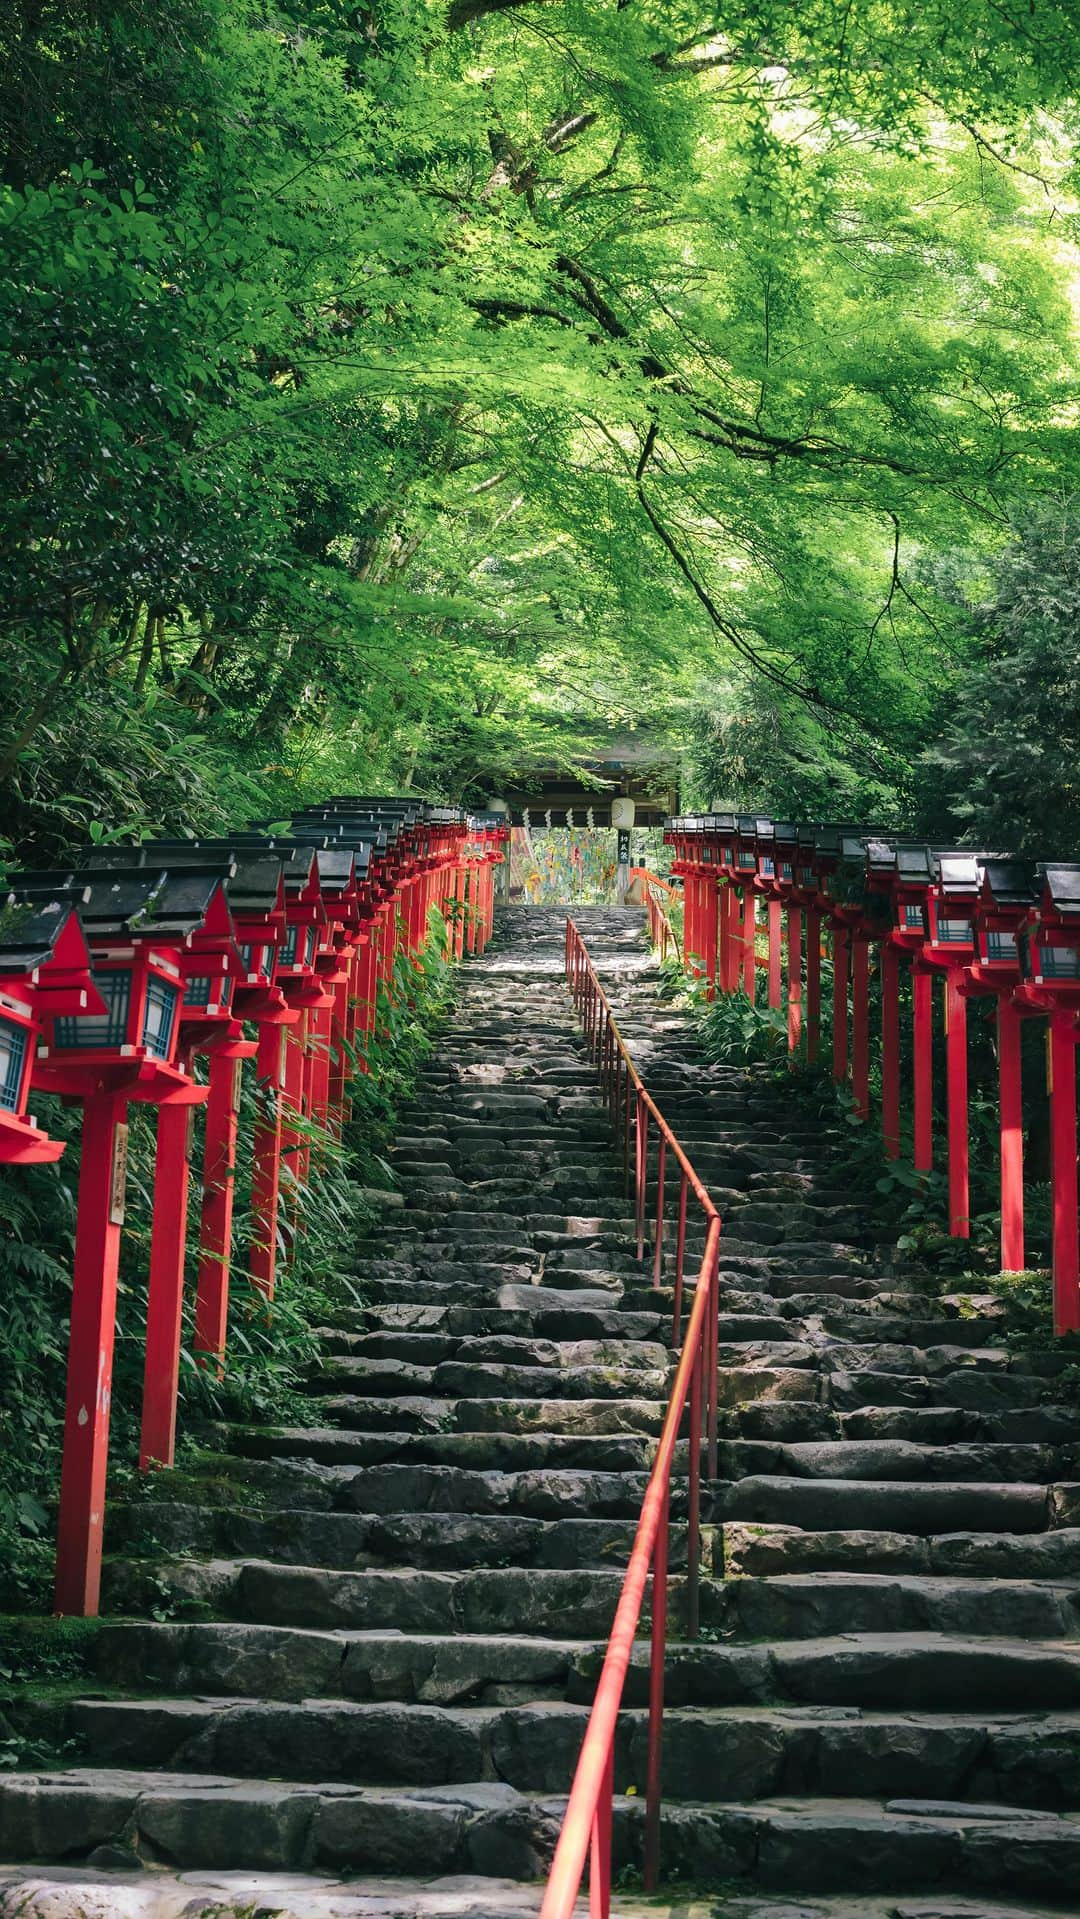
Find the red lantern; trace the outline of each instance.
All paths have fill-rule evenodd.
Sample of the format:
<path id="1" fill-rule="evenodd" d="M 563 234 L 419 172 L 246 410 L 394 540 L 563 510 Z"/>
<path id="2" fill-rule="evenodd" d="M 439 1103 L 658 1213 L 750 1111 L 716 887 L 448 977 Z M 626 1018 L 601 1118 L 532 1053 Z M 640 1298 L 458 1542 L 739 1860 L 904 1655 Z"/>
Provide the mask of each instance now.
<path id="1" fill-rule="evenodd" d="M 21 900 L 13 893 L 0 911 L 0 1165 L 53 1162 L 64 1153 L 66 1142 L 50 1139 L 27 1112 L 37 1037 L 45 1017 L 103 1015 L 105 1005 L 92 980 L 90 956 L 71 896 L 60 896 L 49 903 Z"/>

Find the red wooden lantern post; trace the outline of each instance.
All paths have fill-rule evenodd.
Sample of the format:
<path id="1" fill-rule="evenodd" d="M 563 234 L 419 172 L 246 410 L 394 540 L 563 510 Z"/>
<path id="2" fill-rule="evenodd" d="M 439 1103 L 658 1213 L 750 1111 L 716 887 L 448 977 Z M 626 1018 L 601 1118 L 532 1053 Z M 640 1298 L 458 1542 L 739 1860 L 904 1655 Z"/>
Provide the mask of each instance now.
<path id="1" fill-rule="evenodd" d="M 921 961 L 944 972 L 947 1093 L 947 1133 L 950 1233 L 956 1238 L 970 1237 L 967 1017 L 967 1000 L 964 990 L 965 970 L 974 958 L 974 913 L 980 885 L 979 860 L 972 854 L 942 852 L 931 854 L 936 877 L 927 897 L 928 927 L 921 954 Z"/>
<path id="2" fill-rule="evenodd" d="M 36 1042 L 44 1019 L 60 1016 L 105 1015 L 105 1005 L 92 980 L 90 955 L 71 893 L 49 902 L 21 899 L 14 893 L 0 907 L 0 1166 L 55 1162 L 65 1151 L 66 1141 L 51 1139 L 27 1112 Z"/>
<path id="3" fill-rule="evenodd" d="M 717 985 L 722 994 L 729 995 L 738 989 L 741 952 L 741 929 L 738 913 L 738 897 L 734 883 L 736 819 L 732 813 L 713 814 L 716 835 L 717 861 Z"/>
<path id="4" fill-rule="evenodd" d="M 789 1055 L 793 1057 L 801 1047 L 803 1012 L 802 958 L 802 902 L 797 890 L 795 869 L 798 835 L 796 825 L 789 823 L 774 823 L 774 840 L 776 869 L 775 884 L 786 923 L 785 929 L 787 1000 L 787 1039 Z"/>
<path id="5" fill-rule="evenodd" d="M 1021 981 L 1019 940 L 1021 929 L 1032 917 L 1036 901 L 1032 868 L 1022 861 L 989 858 L 983 863 L 981 885 L 975 911 L 975 954 L 965 973 L 965 990 L 971 994 L 995 994 L 999 1093 L 999 1155 L 1002 1271 L 1021 1271 L 1024 1266 L 1024 1191 L 1023 1112 L 1021 1066 L 1021 1024 L 1025 1011 L 1015 992 Z"/>
<path id="6" fill-rule="evenodd" d="M 754 885 L 758 867 L 756 816 L 739 815 L 737 819 L 737 830 L 735 840 L 735 871 L 741 903 L 741 982 L 743 991 L 752 1002 L 756 997 L 756 909 L 757 893 Z"/>
<path id="7" fill-rule="evenodd" d="M 806 994 L 805 1005 L 805 1053 L 808 1063 L 814 1064 L 819 1057 L 821 1032 L 821 932 L 820 879 L 816 856 L 817 828 L 807 826 L 798 828 L 795 861 L 795 886 L 792 897 L 801 905 L 804 917 Z"/>
<path id="8" fill-rule="evenodd" d="M 184 946 L 221 893 L 217 875 L 118 871 L 63 876 L 76 884 L 89 880 L 79 909 L 95 960 L 95 981 L 106 1009 L 99 1018 L 50 1018 L 34 1067 L 35 1083 L 83 1102 L 84 1111 L 58 1534 L 56 1610 L 64 1614 L 93 1615 L 98 1607 L 120 1234 L 123 1217 L 127 1101 L 199 1103 L 205 1095 L 176 1064 Z M 55 876 L 26 875 L 20 886 L 55 892 Z"/>
<path id="9" fill-rule="evenodd" d="M 223 1110 L 222 1068 L 229 1076 L 229 1094 L 237 1067 L 232 1054 L 254 1053 L 255 1047 L 241 1042 L 241 1030 L 231 1004 L 241 964 L 225 899 L 219 895 L 194 941 L 181 958 L 186 987 L 181 1004 L 178 1054 L 188 1072 L 194 1053 L 209 1054 L 210 1064 L 204 1139 L 204 1196 L 201 1215 L 198 1311 L 206 1319 L 207 1263 L 212 1259 L 227 1262 L 231 1228 L 231 1180 L 236 1128 Z M 159 1111 L 149 1278 L 140 1461 L 142 1469 L 172 1465 L 174 1459 L 191 1142 L 191 1111 L 165 1106 Z M 222 1213 L 215 1184 L 226 1172 L 219 1160 L 228 1151 L 228 1209 Z M 227 1300 L 227 1263 L 223 1280 L 219 1267 L 213 1277 Z M 232 862 L 222 870 L 225 884 L 236 870 Z"/>
<path id="10" fill-rule="evenodd" d="M 893 936 L 892 921 L 892 898 L 896 877 L 896 846 L 894 841 L 874 836 L 866 840 L 866 876 L 869 904 L 875 920 L 879 921 L 880 955 L 881 1023 L 882 1132 L 886 1158 L 899 1159 L 901 1148 L 901 1105 L 899 1039 L 900 950 Z"/>
<path id="11" fill-rule="evenodd" d="M 890 943 L 897 951 L 911 954 L 913 1066 L 912 1085 L 913 1163 L 916 1171 L 930 1172 L 933 1160 L 933 973 L 921 956 L 929 928 L 928 898 L 936 876 L 929 848 L 901 843 L 895 852 L 895 875 L 892 892 L 893 920 Z"/>
<path id="12" fill-rule="evenodd" d="M 700 941 L 702 972 L 705 982 L 705 999 L 711 1003 L 716 997 L 719 931 L 719 905 L 718 878 L 720 867 L 720 835 L 717 815 L 703 815 L 698 850 L 700 865 Z"/>
<path id="13" fill-rule="evenodd" d="M 833 927 L 833 1076 L 841 1084 L 849 1077 L 848 1023 L 848 988 L 850 980 L 851 1000 L 850 1078 L 856 1110 L 861 1118 L 869 1117 L 869 943 L 872 933 L 866 921 L 865 841 L 844 828 L 824 833 L 823 886 Z"/>
<path id="14" fill-rule="evenodd" d="M 782 904 L 776 880 L 776 863 L 773 821 L 758 817 L 755 822 L 756 871 L 753 890 L 765 900 L 767 935 L 767 1004 L 771 1010 L 780 1010 L 782 998 Z"/>
<path id="15" fill-rule="evenodd" d="M 837 875 L 842 843 L 842 830 L 833 826 L 822 826 L 815 833 L 815 860 L 818 877 L 818 899 L 821 911 L 828 921 L 832 967 L 832 1077 L 837 1084 L 844 1084 L 848 1074 L 848 1021 L 849 945 L 847 925 L 837 911 L 838 891 Z"/>
<path id="16" fill-rule="evenodd" d="M 1050 1106 L 1054 1323 L 1057 1334 L 1080 1331 L 1080 1259 L 1077 1174 L 1076 1053 L 1080 1007 L 1080 865 L 1053 863 L 1037 867 L 1038 917 L 1032 915 L 1022 941 L 1023 982 L 1017 990 L 1017 1001 L 1032 1010 L 1049 1014 L 1047 1079 Z"/>

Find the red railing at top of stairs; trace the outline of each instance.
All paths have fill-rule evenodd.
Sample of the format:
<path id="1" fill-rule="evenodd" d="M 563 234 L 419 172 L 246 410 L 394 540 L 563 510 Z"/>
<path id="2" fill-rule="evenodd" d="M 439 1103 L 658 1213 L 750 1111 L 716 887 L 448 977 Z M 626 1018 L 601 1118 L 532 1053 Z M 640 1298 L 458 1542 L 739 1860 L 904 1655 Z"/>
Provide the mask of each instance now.
<path id="1" fill-rule="evenodd" d="M 614 1748 L 618 1714 L 650 1574 L 652 1586 L 644 1883 L 652 1891 L 659 1874 L 662 1734 L 668 1593 L 668 1554 L 672 1476 L 680 1430 L 689 1405 L 689 1451 L 685 1621 L 687 1637 L 697 1636 L 702 1449 L 709 1475 L 715 1478 L 717 1459 L 719 1265 L 720 1216 L 707 1191 L 632 1062 L 577 926 L 567 919 L 566 978 L 622 1144 L 629 1185 L 632 1143 L 637 1257 L 645 1259 L 650 1173 L 650 1133 L 655 1131 L 655 1219 L 652 1256 L 653 1286 L 660 1287 L 664 1260 L 666 1176 L 670 1157 L 679 1173 L 674 1258 L 673 1344 L 680 1356 L 541 1911 L 541 1919 L 570 1919 L 588 1861 L 591 1919 L 606 1919 L 610 1909 Z M 691 1195 L 704 1216 L 705 1244 L 684 1337 L 682 1315 L 688 1203 Z"/>

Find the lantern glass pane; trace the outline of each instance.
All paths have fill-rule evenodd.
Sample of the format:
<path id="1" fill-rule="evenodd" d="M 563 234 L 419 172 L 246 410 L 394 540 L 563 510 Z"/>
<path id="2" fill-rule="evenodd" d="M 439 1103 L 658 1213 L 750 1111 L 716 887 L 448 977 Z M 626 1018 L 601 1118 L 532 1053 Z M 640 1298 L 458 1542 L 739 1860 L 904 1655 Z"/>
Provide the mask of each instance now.
<path id="1" fill-rule="evenodd" d="M 738 857 L 738 866 L 745 869 L 748 868 L 753 869 L 756 865 L 756 856 L 752 851 L 744 850 L 740 850 Z"/>
<path id="2" fill-rule="evenodd" d="M 1071 979 L 1080 978 L 1080 949 L 1072 946 L 1047 945 L 1038 948 L 1041 964 L 1041 978 L 1046 979 Z"/>
<path id="3" fill-rule="evenodd" d="M 986 957 L 988 961 L 1008 961 L 1015 962 L 1017 958 L 1017 947 L 1015 939 L 1009 931 L 1001 929 L 987 929 L 985 936 L 986 946 Z"/>
<path id="4" fill-rule="evenodd" d="M 903 909 L 903 925 L 906 930 L 924 931 L 924 917 L 922 907 L 916 903 L 905 903 Z"/>
<path id="5" fill-rule="evenodd" d="M 774 876 L 775 872 L 775 864 L 773 859 L 768 856 L 763 856 L 761 860 L 761 871 L 763 876 L 770 877 Z"/>
<path id="6" fill-rule="evenodd" d="M 944 944 L 959 944 L 970 943 L 972 939 L 972 922 L 965 918 L 939 918 L 937 922 L 937 942 Z"/>
<path id="7" fill-rule="evenodd" d="M 102 1016 L 64 1016 L 55 1021 L 56 1046 L 67 1049 L 91 1050 L 120 1048 L 126 1041 L 131 992 L 131 972 L 127 969 L 94 974 L 94 983 L 106 1005 L 106 1013 Z"/>
<path id="8" fill-rule="evenodd" d="M 185 1006 L 207 1006 L 213 998 L 216 975 L 203 975 L 190 978 L 187 983 L 184 999 Z"/>
<path id="9" fill-rule="evenodd" d="M 287 926 L 285 940 L 280 950 L 280 964 L 290 967 L 297 965 L 297 948 L 300 929 L 297 923 L 293 923 Z"/>
<path id="10" fill-rule="evenodd" d="M 0 1018 L 0 1108 L 14 1113 L 18 1111 L 27 1045 L 27 1031 L 22 1026 Z"/>
<path id="11" fill-rule="evenodd" d="M 176 988 L 156 978 L 150 978 L 148 982 L 143 1026 L 142 1043 L 150 1053 L 161 1059 L 167 1059 L 171 1052 L 178 996 Z"/>
<path id="12" fill-rule="evenodd" d="M 813 868 L 805 867 L 800 868 L 800 883 L 804 886 L 813 886 L 816 882 L 816 874 Z"/>
<path id="13" fill-rule="evenodd" d="M 256 974 L 261 976 L 265 974 L 267 970 L 265 958 L 266 949 L 263 945 L 251 943 L 241 944 L 239 948 L 243 972 L 248 975 Z"/>
<path id="14" fill-rule="evenodd" d="M 781 865 L 781 878 L 786 881 L 791 881 L 793 878 L 793 868 L 791 862 L 783 861 Z"/>

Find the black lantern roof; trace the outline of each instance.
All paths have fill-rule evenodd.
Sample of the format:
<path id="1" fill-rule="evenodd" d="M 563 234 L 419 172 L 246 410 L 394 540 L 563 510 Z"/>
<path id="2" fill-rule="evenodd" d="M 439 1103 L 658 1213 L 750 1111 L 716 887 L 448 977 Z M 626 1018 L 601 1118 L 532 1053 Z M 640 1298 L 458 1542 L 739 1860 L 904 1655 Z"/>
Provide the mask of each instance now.
<path id="1" fill-rule="evenodd" d="M 99 938 L 123 936 L 169 937 L 184 941 L 203 924 L 216 891 L 224 885 L 221 864 L 182 868 L 41 870 L 19 874 L 17 881 L 19 895 L 31 899 L 53 898 L 59 893 L 69 893 L 88 935 Z"/>
<path id="2" fill-rule="evenodd" d="M 51 900 L 20 897 L 17 887 L 0 909 L 0 976 L 24 976 L 47 964 L 53 956 L 58 943 L 77 912 L 74 899 L 62 894 Z"/>
<path id="3" fill-rule="evenodd" d="M 865 855 L 867 868 L 870 874 L 896 873 L 897 845 L 896 840 L 874 835 L 865 840 Z"/>
<path id="4" fill-rule="evenodd" d="M 330 896 L 345 893 L 352 889 L 357 880 L 357 855 L 352 848 L 330 848 L 317 850 L 316 859 L 320 882 L 324 895 Z"/>
<path id="5" fill-rule="evenodd" d="M 1037 870 L 1055 911 L 1064 917 L 1080 916 L 1080 864 L 1039 864 Z"/>
<path id="6" fill-rule="evenodd" d="M 935 869 L 931 849 L 924 845 L 902 843 L 896 847 L 896 868 L 898 880 L 903 884 L 930 886 L 935 879 Z"/>
<path id="7" fill-rule="evenodd" d="M 988 857 L 982 865 L 982 889 L 995 906 L 1019 909 L 1026 909 L 1035 903 L 1034 867 L 1029 862 L 1006 858 Z"/>
<path id="8" fill-rule="evenodd" d="M 972 894 L 978 890 L 981 877 L 981 856 L 971 852 L 934 851 L 932 854 L 941 891 L 946 897 Z"/>
<path id="9" fill-rule="evenodd" d="M 282 885 L 282 858 L 280 852 L 266 852 L 259 848 L 236 847 L 229 840 L 154 840 L 132 847 L 98 848 L 89 856 L 91 869 L 111 866 L 148 869 L 163 865 L 173 869 L 181 867 L 220 867 L 230 906 L 238 916 L 271 914 L 279 905 Z"/>

